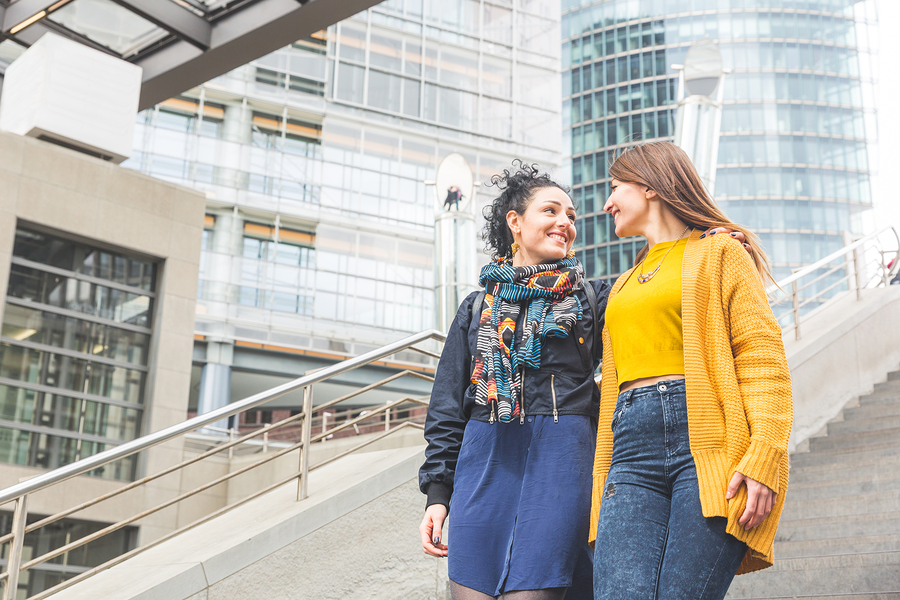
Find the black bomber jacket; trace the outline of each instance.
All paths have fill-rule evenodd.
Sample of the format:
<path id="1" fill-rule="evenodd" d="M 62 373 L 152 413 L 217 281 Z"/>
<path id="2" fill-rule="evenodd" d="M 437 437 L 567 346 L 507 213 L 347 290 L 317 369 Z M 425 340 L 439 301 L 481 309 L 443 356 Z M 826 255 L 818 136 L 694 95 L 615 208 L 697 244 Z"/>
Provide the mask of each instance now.
<path id="1" fill-rule="evenodd" d="M 424 430 L 427 444 L 425 461 L 419 472 L 419 489 L 427 495 L 427 505 L 442 504 L 449 507 L 456 465 L 465 427 L 468 419 L 491 422 L 491 407 L 475 404 L 475 385 L 471 383 L 472 361 L 476 347 L 478 324 L 471 319 L 472 304 L 479 292 L 473 292 L 464 299 L 450 328 L 436 372 Z M 602 328 L 610 286 L 604 281 L 587 281 L 586 285 L 593 285 L 597 299 L 598 316 L 593 314 L 584 291 L 576 291 L 583 308 L 583 318 L 566 338 L 544 338 L 541 359 L 541 368 L 537 370 L 526 368 L 523 374 L 522 420 L 528 415 L 583 415 L 597 419 L 600 397 L 593 375 L 602 355 L 602 348 L 594 348 L 594 326 Z M 508 423 L 492 422 L 499 427 L 519 426 L 520 419 Z M 517 324 L 516 335 L 520 336 L 523 328 Z M 527 311 L 521 310 L 520 319 Z"/>

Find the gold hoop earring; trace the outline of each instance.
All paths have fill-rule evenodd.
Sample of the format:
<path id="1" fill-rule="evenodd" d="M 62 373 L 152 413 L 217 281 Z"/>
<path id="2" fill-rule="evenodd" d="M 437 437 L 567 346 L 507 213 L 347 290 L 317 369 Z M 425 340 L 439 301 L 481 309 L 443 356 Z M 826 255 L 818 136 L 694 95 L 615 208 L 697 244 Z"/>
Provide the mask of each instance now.
<path id="1" fill-rule="evenodd" d="M 518 252 L 520 248 L 518 243 L 513 242 L 511 245 L 511 253 L 513 257 Z"/>
<path id="2" fill-rule="evenodd" d="M 567 259 L 571 259 L 575 257 L 576 255 L 575 251 L 571 249 L 567 252 L 566 257 Z"/>

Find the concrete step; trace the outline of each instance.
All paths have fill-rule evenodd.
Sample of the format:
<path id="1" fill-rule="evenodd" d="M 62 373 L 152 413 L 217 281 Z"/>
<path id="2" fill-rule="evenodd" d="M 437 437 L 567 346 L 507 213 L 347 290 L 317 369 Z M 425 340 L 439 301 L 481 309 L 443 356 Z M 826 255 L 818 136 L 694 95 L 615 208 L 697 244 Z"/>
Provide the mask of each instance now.
<path id="1" fill-rule="evenodd" d="M 795 454 L 792 458 L 793 466 L 800 467 L 818 465 L 830 465 L 863 460 L 884 458 L 900 456 L 900 443 L 894 442 L 887 442 L 859 447 L 827 449 L 821 449 L 807 453 Z"/>
<path id="2" fill-rule="evenodd" d="M 900 516 L 895 512 L 887 513 L 874 513 L 833 517 L 816 518 L 789 520 L 781 520 L 775 537 L 776 544 L 780 542 L 792 542 L 816 540 L 826 540 L 881 535 L 900 535 Z"/>
<path id="3" fill-rule="evenodd" d="M 774 549 L 776 561 L 786 558 L 821 556 L 870 552 L 900 551 L 900 536 L 894 535 L 874 535 L 845 538 L 837 538 L 825 540 L 812 540 L 792 542 L 776 542 Z"/>
<path id="4" fill-rule="evenodd" d="M 882 392 L 877 392 L 861 396 L 858 399 L 858 404 L 862 406 L 870 405 L 889 404 L 897 403 L 900 396 L 900 392 L 892 391 L 886 391 Z"/>
<path id="5" fill-rule="evenodd" d="M 788 491 L 787 505 L 812 500 L 831 498 L 845 498 L 863 494 L 894 492 L 900 491 L 900 472 L 837 479 L 827 479 L 819 481 L 796 482 L 793 472 Z"/>
<path id="6" fill-rule="evenodd" d="M 877 418 L 883 418 L 900 415 L 900 401 L 890 403 L 870 404 L 848 407 L 841 411 L 844 421 Z"/>
<path id="7" fill-rule="evenodd" d="M 844 497 L 835 497 L 798 501 L 793 501 L 790 491 L 781 518 L 782 522 L 801 519 L 809 519 L 878 513 L 896 513 L 894 519 L 900 521 L 900 491 L 882 492 Z"/>
<path id="8" fill-rule="evenodd" d="M 890 379 L 887 381 L 874 384 L 874 393 L 895 393 L 900 394 L 900 380 L 894 379 Z"/>
<path id="9" fill-rule="evenodd" d="M 867 447 L 883 443 L 900 443 L 900 426 L 895 428 L 881 429 L 873 431 L 860 431 L 835 434 L 830 433 L 826 436 L 811 438 L 809 446 L 810 454 L 823 450 L 846 448 Z"/>
<path id="10" fill-rule="evenodd" d="M 887 429 L 900 428 L 900 412 L 895 415 L 887 415 L 875 417 L 838 420 L 830 422 L 827 426 L 827 436 L 850 433 L 858 433 L 878 431 Z"/>
<path id="11" fill-rule="evenodd" d="M 804 454 L 793 454 L 791 458 L 790 485 L 788 498 L 791 499 L 791 490 L 794 486 L 860 477 L 867 477 L 875 479 L 886 476 L 900 473 L 900 456 L 892 457 L 864 458 L 835 464 L 803 465 L 801 460 L 799 465 L 797 460 Z"/>
<path id="12" fill-rule="evenodd" d="M 895 371 L 888 373 L 887 378 L 888 381 L 900 381 L 900 370 L 896 371 Z"/>
<path id="13" fill-rule="evenodd" d="M 795 597 L 798 593 L 804 596 L 821 595 L 828 597 L 839 594 L 880 593 L 890 593 L 900 589 L 900 552 L 882 552 L 878 553 L 850 554 L 832 556 L 786 559 L 778 561 L 769 569 L 736 577 L 726 598 L 737 600 L 760 597 L 760 591 L 766 591 L 765 597 Z"/>

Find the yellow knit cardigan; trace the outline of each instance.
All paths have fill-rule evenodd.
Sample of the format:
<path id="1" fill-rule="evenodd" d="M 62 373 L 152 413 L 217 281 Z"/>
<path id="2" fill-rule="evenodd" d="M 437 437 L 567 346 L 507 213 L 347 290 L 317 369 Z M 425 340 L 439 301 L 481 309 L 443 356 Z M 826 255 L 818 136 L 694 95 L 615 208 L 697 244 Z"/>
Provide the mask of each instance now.
<path id="1" fill-rule="evenodd" d="M 690 448 L 696 466 L 703 516 L 727 517 L 727 532 L 748 544 L 748 551 L 736 573 L 746 573 L 772 566 L 774 560 L 773 541 L 786 496 L 789 469 L 787 448 L 792 422 L 792 399 L 790 375 L 778 324 L 768 304 L 761 279 L 748 253 L 730 236 L 718 235 L 699 242 L 700 230 L 693 231 L 687 243 L 682 266 L 682 310 L 685 374 Z M 601 400 L 593 478 L 590 542 L 595 540 L 602 494 L 610 465 L 613 442 L 611 423 L 618 393 L 616 371 L 608 329 L 604 327 Z M 747 532 L 738 522 L 746 503 L 746 486 L 733 499 L 725 501 L 727 486 L 736 470 L 777 492 L 776 506 L 761 524 Z M 630 275 L 631 270 L 620 277 L 609 294 L 612 299 Z"/>

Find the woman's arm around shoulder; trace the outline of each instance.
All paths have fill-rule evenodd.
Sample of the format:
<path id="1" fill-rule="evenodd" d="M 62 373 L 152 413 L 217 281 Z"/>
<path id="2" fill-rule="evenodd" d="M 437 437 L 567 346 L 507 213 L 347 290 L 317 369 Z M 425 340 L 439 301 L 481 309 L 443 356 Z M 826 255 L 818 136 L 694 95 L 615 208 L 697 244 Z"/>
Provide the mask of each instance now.
<path id="1" fill-rule="evenodd" d="M 770 308 L 762 280 L 751 258 L 738 242 L 729 239 L 721 248 L 723 261 L 721 275 L 723 309 L 730 328 L 731 344 L 737 378 L 750 431 L 750 445 L 736 470 L 746 476 L 765 485 L 777 494 L 779 490 L 779 465 L 787 450 L 793 415 L 790 373 L 782 340 L 782 331 Z"/>

